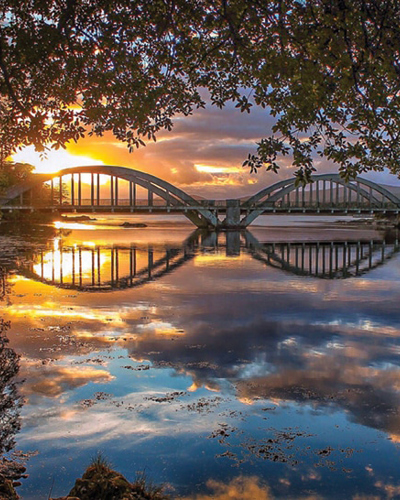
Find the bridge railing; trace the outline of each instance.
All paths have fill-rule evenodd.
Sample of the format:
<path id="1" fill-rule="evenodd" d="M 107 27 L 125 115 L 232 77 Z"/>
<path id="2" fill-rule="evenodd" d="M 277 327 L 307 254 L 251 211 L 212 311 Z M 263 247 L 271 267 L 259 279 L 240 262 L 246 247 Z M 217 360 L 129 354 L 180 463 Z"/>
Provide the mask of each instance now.
<path id="1" fill-rule="evenodd" d="M 290 208 L 307 208 L 314 209 L 312 208 L 328 209 L 332 208 L 345 209 L 355 209 L 362 208 L 360 209 L 379 208 L 385 209 L 398 208 L 396 204 L 386 201 L 374 205 L 367 201 L 363 202 L 336 202 L 328 203 L 305 201 L 301 203 L 298 203 L 294 201 L 286 201 L 279 200 L 275 201 L 267 202 L 262 203 L 265 208 L 283 208 L 281 209 Z M 246 206 L 246 208 L 254 209 L 260 206 L 256 204 Z"/>

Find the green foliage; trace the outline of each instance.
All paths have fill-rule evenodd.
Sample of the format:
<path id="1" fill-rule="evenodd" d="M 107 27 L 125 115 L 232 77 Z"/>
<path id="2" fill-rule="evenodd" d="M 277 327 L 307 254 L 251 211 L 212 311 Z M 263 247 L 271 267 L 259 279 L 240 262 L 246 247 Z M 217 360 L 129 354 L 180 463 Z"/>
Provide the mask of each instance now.
<path id="1" fill-rule="evenodd" d="M 5 160 L 7 161 L 0 161 L 0 195 L 4 193 L 10 188 L 14 186 L 33 179 L 33 175 L 34 166 L 27 163 L 19 163 Z M 39 184 L 35 187 L 31 197 L 29 192 L 24 195 L 32 199 L 24 200 L 31 205 L 38 207 L 48 205 L 51 200 L 51 189 L 49 184 Z M 28 219 L 31 221 L 42 222 L 52 220 L 52 216 L 36 213 L 29 215 L 16 212 L 7 213 L 0 215 L 0 220 L 4 216 L 5 219 L 10 220 Z M 59 199 L 59 185 L 53 188 L 53 195 L 54 199 Z M 65 186 L 61 186 L 63 191 L 62 196 L 64 197 Z"/>
<path id="2" fill-rule="evenodd" d="M 317 154 L 337 163 L 345 178 L 367 170 L 382 170 L 385 165 L 394 173 L 400 173 L 400 8 L 396 0 L 282 0 L 260 1 L 232 0 L 203 1 L 189 0 L 118 0 L 114 2 L 103 0 L 33 0 L 0 0 L 0 143 L 5 156 L 22 144 L 34 144 L 39 151 L 49 145 L 55 148 L 64 147 L 68 141 L 81 139 L 85 133 L 101 135 L 110 130 L 131 149 L 143 145 L 145 140 L 154 140 L 161 129 L 171 130 L 175 114 L 187 115 L 206 104 L 199 89 L 207 89 L 211 103 L 221 108 L 230 100 L 243 112 L 251 112 L 255 105 L 265 108 L 276 120 L 272 136 L 262 139 L 258 146 L 258 153 L 245 164 L 254 170 L 263 164 L 276 172 L 282 155 L 291 155 L 300 180 L 307 180 L 314 169 L 314 161 Z"/>
<path id="3" fill-rule="evenodd" d="M 93 469 L 98 472 L 107 472 L 111 471 L 112 466 L 109 460 L 105 457 L 103 453 L 99 451 L 96 454 L 92 459 L 89 466 L 90 469 Z"/>
<path id="4" fill-rule="evenodd" d="M 141 498 L 151 500 L 170 500 L 170 496 L 163 493 L 164 487 L 162 486 L 156 485 L 149 479 L 144 471 L 138 474 L 135 480 L 132 484 L 132 488 Z"/>
<path id="5" fill-rule="evenodd" d="M 32 165 L 25 163 L 18 163 L 10 161 L 4 161 L 0 163 L 0 193 L 5 191 L 12 186 L 28 180 L 31 175 L 34 168 Z"/>

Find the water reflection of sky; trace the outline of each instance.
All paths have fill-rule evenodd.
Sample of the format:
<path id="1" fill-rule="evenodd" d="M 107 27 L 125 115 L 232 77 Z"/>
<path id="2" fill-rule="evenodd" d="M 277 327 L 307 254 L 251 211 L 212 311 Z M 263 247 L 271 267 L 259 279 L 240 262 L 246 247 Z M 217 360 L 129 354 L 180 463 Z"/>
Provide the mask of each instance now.
<path id="1" fill-rule="evenodd" d="M 141 286 L 105 292 L 56 287 L 22 275 L 13 275 L 10 302 L 3 309 L 4 316 L 12 321 L 11 344 L 22 355 L 20 376 L 25 379 L 22 390 L 27 401 L 23 411 L 23 428 L 18 438 L 18 447 L 40 452 L 30 461 L 30 477 L 19 490 L 25 499 L 46 496 L 54 479 L 53 496 L 65 494 L 98 449 L 103 451 L 117 469 L 133 480 L 135 471 L 145 470 L 154 481 L 169 483 L 175 497 L 179 494 L 195 499 L 222 498 L 227 491 L 245 489 L 259 498 L 319 496 L 323 498 L 362 498 L 371 495 L 383 498 L 398 490 L 398 442 L 400 438 L 399 395 L 400 314 L 398 308 L 400 289 L 399 254 L 394 254 L 385 264 L 355 278 L 332 280 L 292 274 L 258 261 L 246 249 L 229 257 L 222 238 L 218 248 L 196 246 L 192 257 L 170 272 Z M 82 242 L 115 244 L 115 232 L 100 231 L 99 240 L 85 231 L 73 231 L 68 237 L 49 246 L 44 262 L 62 246 L 69 248 Z M 148 242 L 155 254 L 176 243 L 176 236 L 166 241 L 165 235 Z M 136 244 L 145 266 L 147 256 L 142 233 Z M 66 259 L 65 278 L 71 270 L 73 261 Z M 130 246 L 135 237 L 131 231 L 124 236 Z M 181 242 L 191 233 L 181 230 Z M 31 265 L 39 273 L 40 259 Z M 102 268 L 111 267 L 103 255 Z"/>

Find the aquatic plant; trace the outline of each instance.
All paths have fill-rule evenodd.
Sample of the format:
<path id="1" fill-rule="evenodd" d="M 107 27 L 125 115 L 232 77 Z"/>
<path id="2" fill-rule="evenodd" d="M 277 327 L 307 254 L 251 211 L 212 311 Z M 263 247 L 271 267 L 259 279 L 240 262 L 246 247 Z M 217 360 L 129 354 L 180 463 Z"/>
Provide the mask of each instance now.
<path id="1" fill-rule="evenodd" d="M 102 452 L 98 452 L 89 465 L 81 478 L 77 479 L 74 486 L 67 496 L 60 500 L 64 500 L 70 497 L 76 497 L 82 500 L 167 500 L 171 497 L 163 493 L 163 487 L 154 485 L 147 477 L 145 473 L 138 474 L 135 481 L 131 483 L 121 474 L 111 468 L 111 464 Z"/>

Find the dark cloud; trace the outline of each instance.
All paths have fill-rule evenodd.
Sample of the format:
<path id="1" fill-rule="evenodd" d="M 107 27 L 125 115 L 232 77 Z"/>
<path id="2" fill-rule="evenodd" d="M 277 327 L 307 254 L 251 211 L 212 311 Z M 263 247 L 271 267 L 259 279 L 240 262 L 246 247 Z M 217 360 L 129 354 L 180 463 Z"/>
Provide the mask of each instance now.
<path id="1" fill-rule="evenodd" d="M 203 141 L 212 140 L 216 142 L 220 140 L 252 143 L 272 133 L 272 128 L 276 120 L 270 115 L 267 110 L 257 107 L 253 108 L 251 113 L 242 113 L 232 105 L 228 105 L 221 110 L 215 107 L 211 106 L 196 111 L 191 116 L 177 119 L 173 129 L 173 133 Z"/>
<path id="2" fill-rule="evenodd" d="M 67 149 L 73 153 L 91 156 L 108 164 L 115 164 L 134 168 L 148 172 L 181 187 L 189 192 L 211 198 L 228 198 L 252 195 L 263 187 L 282 179 L 291 177 L 296 169 L 292 166 L 289 158 L 280 158 L 282 167 L 278 175 L 261 169 L 257 175 L 250 174 L 248 168 L 242 168 L 242 164 L 249 154 L 256 152 L 256 142 L 271 133 L 274 120 L 265 110 L 254 107 L 251 114 L 242 113 L 231 104 L 220 110 L 211 106 L 196 111 L 188 117 L 177 117 L 171 132 L 161 132 L 156 143 L 148 142 L 146 146 L 129 153 L 124 144 L 117 143 L 110 133 L 101 138 L 92 137 L 84 139 L 76 145 L 71 144 Z M 225 173 L 199 171 L 195 165 L 203 165 L 226 169 Z M 319 171 L 337 171 L 332 165 L 320 162 Z"/>

